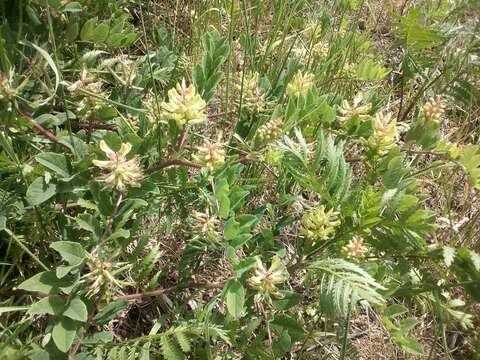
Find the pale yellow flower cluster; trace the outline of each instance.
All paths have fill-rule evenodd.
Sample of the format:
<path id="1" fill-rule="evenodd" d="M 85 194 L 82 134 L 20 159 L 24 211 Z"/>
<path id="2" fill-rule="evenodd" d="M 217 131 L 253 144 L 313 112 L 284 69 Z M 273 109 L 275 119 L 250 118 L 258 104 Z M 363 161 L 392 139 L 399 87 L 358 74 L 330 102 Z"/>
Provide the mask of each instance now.
<path id="1" fill-rule="evenodd" d="M 306 237 L 315 241 L 320 240 L 324 240 L 328 239 L 331 234 L 334 233 L 336 227 L 341 223 L 337 216 L 338 216 L 339 212 L 334 212 L 333 209 L 326 212 L 324 207 L 325 206 L 321 205 L 316 208 L 310 211 L 303 216 L 301 223 L 300 234 L 306 236 Z"/>
<path id="2" fill-rule="evenodd" d="M 248 284 L 253 288 L 259 291 L 263 295 L 267 297 L 271 295 L 276 295 L 277 297 L 281 297 L 281 294 L 276 286 L 276 285 L 284 283 L 286 279 L 288 274 L 285 267 L 278 256 L 273 257 L 271 265 L 269 269 L 267 269 L 258 256 L 257 261 L 253 276 L 248 279 Z"/>
<path id="3" fill-rule="evenodd" d="M 168 102 L 162 102 L 161 107 L 162 108 L 161 117 L 170 120 L 174 120 L 179 128 L 183 128 L 184 125 L 193 125 L 203 123 L 207 121 L 207 117 L 205 111 L 206 103 L 196 92 L 195 86 L 192 84 L 187 87 L 184 79 L 181 84 L 177 84 L 176 88 L 173 88 L 168 91 Z"/>
<path id="4" fill-rule="evenodd" d="M 104 189 L 110 190 L 114 188 L 121 192 L 125 191 L 126 186 L 138 187 L 140 186 L 140 182 L 143 178 L 143 172 L 138 163 L 138 160 L 136 156 L 129 160 L 127 160 L 126 155 L 131 151 L 132 145 L 128 143 L 123 143 L 119 151 L 115 152 L 108 146 L 104 140 L 100 140 L 100 149 L 106 154 L 108 160 L 93 160 L 92 163 L 96 166 L 108 171 L 96 179 L 106 184 Z"/>
<path id="5" fill-rule="evenodd" d="M 294 98 L 299 97 L 305 95 L 308 91 L 314 84 L 314 75 L 308 71 L 304 74 L 299 70 L 293 77 L 293 79 L 289 83 L 286 90 L 289 97 Z"/>
<path id="6" fill-rule="evenodd" d="M 348 244 L 342 247 L 342 250 L 346 253 L 348 257 L 357 258 L 362 258 L 364 257 L 367 250 L 367 249 L 364 245 L 364 241 L 362 237 L 355 235 L 349 242 Z"/>
<path id="7" fill-rule="evenodd" d="M 248 72 L 244 74 L 243 83 L 243 89 L 242 87 L 242 77 L 241 72 L 239 75 L 235 84 L 235 87 L 238 93 L 243 90 L 242 97 L 242 106 L 247 109 L 253 111 L 260 112 L 264 110 L 265 106 L 265 95 L 263 91 L 259 86 L 259 76 L 258 72 Z"/>
<path id="8" fill-rule="evenodd" d="M 438 124 L 441 120 L 441 119 L 445 112 L 446 107 L 446 103 L 445 98 L 440 95 L 432 97 L 422 106 L 421 112 L 426 122 L 430 121 Z"/>
<path id="9" fill-rule="evenodd" d="M 360 120 L 365 120 L 370 117 L 368 114 L 372 108 L 372 104 L 363 102 L 363 93 L 358 93 L 354 98 L 351 105 L 347 100 L 343 100 L 342 105 L 338 108 L 338 112 L 343 116 L 338 116 L 337 120 L 343 123 L 355 116 L 358 116 Z"/>
<path id="10" fill-rule="evenodd" d="M 380 112 L 381 113 L 377 113 L 373 119 L 373 134 L 369 140 L 369 145 L 377 151 L 381 155 L 386 154 L 389 150 L 395 146 L 397 135 L 396 119 L 392 119 L 392 114 Z"/>
<path id="11" fill-rule="evenodd" d="M 258 129 L 258 133 L 260 140 L 266 143 L 276 139 L 281 136 L 282 132 L 283 118 L 279 117 L 275 119 L 270 121 L 263 125 Z"/>
<path id="12" fill-rule="evenodd" d="M 197 154 L 194 155 L 194 159 L 206 167 L 209 171 L 213 171 L 215 169 L 219 167 L 224 163 L 226 154 L 224 149 L 222 148 L 222 144 L 216 143 L 212 143 L 207 140 L 201 145 L 197 147 Z"/>

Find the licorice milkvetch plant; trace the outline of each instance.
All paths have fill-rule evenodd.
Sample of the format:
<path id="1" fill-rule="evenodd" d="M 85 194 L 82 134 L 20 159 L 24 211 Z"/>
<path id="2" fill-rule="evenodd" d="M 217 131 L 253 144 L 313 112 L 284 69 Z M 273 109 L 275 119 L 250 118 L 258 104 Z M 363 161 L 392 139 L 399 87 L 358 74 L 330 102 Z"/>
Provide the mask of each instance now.
<path id="1" fill-rule="evenodd" d="M 406 2 L 400 9 L 394 1 L 270 1 L 182 2 L 15 0 L 0 8 L 0 167 L 0 359 L 226 359 L 345 358 L 357 356 L 358 336 L 388 344 L 385 357 L 400 353 L 437 358 L 456 351 L 466 358 L 479 355 L 475 308 L 480 301 L 480 258 L 477 238 L 480 182 L 479 103 L 478 18 L 465 15 L 479 12 L 472 2 Z M 368 329 L 352 336 L 352 324 Z"/>

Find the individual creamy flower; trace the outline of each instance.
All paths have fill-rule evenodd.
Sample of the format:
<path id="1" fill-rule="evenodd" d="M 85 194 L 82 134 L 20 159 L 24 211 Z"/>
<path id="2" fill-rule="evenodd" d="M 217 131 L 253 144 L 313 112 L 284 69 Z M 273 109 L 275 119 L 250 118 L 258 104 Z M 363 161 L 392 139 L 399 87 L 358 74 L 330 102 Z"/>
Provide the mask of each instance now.
<path id="1" fill-rule="evenodd" d="M 200 232 L 205 235 L 208 239 L 212 240 L 216 238 L 218 234 L 217 230 L 220 223 L 218 218 L 210 215 L 208 207 L 205 212 L 193 211 L 192 213 L 192 217 L 194 221 L 193 227 Z"/>
<path id="2" fill-rule="evenodd" d="M 310 211 L 303 216 L 301 223 L 300 234 L 306 236 L 306 237 L 315 241 L 318 240 L 324 240 L 328 239 L 330 235 L 334 232 L 335 228 L 341 223 L 337 216 L 338 216 L 339 212 L 334 212 L 333 209 L 325 212 L 325 208 L 322 204 L 316 208 Z"/>
<path id="3" fill-rule="evenodd" d="M 430 121 L 435 123 L 439 123 L 441 119 L 445 112 L 446 104 L 446 100 L 440 95 L 432 97 L 422 106 L 421 112 L 426 122 Z"/>
<path id="4" fill-rule="evenodd" d="M 130 152 L 132 145 L 128 143 L 123 143 L 119 151 L 115 152 L 108 146 L 104 140 L 100 140 L 100 149 L 105 153 L 109 160 L 93 160 L 92 163 L 96 166 L 107 170 L 108 172 L 96 178 L 106 184 L 105 189 L 111 189 L 115 188 L 119 191 L 124 192 L 126 185 L 140 187 L 140 182 L 143 178 L 143 173 L 136 156 L 129 160 L 126 159 L 126 155 Z"/>
<path id="5" fill-rule="evenodd" d="M 381 155 L 386 154 L 390 149 L 394 147 L 397 135 L 396 119 L 391 120 L 392 114 L 390 113 L 383 113 L 381 112 L 376 114 L 373 120 L 373 133 L 369 140 L 369 145 L 377 151 Z"/>
<path id="6" fill-rule="evenodd" d="M 161 104 L 162 111 L 161 116 L 167 119 L 175 121 L 180 129 L 185 125 L 192 125 L 207 122 L 207 117 L 205 113 L 206 103 L 196 92 L 195 86 L 192 84 L 187 87 L 184 79 L 181 85 L 177 84 L 176 88 L 173 88 L 168 91 L 168 97 L 169 101 Z"/>
<path id="7" fill-rule="evenodd" d="M 287 92 L 288 96 L 292 98 L 301 96 L 306 94 L 309 89 L 313 86 L 314 74 L 307 72 L 304 74 L 299 70 L 294 76 L 287 86 Z"/>
<path id="8" fill-rule="evenodd" d="M 257 261 L 253 276 L 248 279 L 248 284 L 253 288 L 258 290 L 263 295 L 267 297 L 274 295 L 281 298 L 281 294 L 276 286 L 276 285 L 284 283 L 286 279 L 288 274 L 285 267 L 282 263 L 279 257 L 275 256 L 272 260 L 271 267 L 267 270 L 265 266 L 262 262 L 258 256 Z"/>
<path id="9" fill-rule="evenodd" d="M 368 114 L 372 107 L 372 103 L 363 103 L 363 93 L 358 93 L 354 98 L 351 105 L 347 100 L 343 100 L 342 105 L 338 108 L 338 112 L 343 116 L 338 116 L 337 118 L 341 123 L 345 122 L 354 116 L 358 116 L 360 120 L 365 120 L 370 117 Z"/>
<path id="10" fill-rule="evenodd" d="M 218 143 L 212 143 L 206 140 L 202 145 L 197 147 L 197 154 L 194 155 L 194 159 L 206 167 L 209 171 L 213 171 L 215 169 L 219 167 L 224 163 L 225 157 L 225 151 L 222 147 L 222 144 Z"/>
<path id="11" fill-rule="evenodd" d="M 348 244 L 342 247 L 342 250 L 346 253 L 348 257 L 357 258 L 363 258 L 367 250 L 367 249 L 364 245 L 364 241 L 362 237 L 355 235 L 349 242 Z"/>
<path id="12" fill-rule="evenodd" d="M 276 139 L 281 136 L 282 132 L 283 118 L 279 117 L 275 119 L 270 121 L 263 125 L 258 129 L 258 133 L 260 140 L 266 143 Z"/>

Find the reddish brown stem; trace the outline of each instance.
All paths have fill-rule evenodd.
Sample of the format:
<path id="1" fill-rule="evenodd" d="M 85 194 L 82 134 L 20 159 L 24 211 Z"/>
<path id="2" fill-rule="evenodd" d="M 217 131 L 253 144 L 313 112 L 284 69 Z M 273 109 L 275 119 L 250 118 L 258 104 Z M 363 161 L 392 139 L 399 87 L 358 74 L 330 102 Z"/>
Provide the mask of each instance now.
<path id="1" fill-rule="evenodd" d="M 213 289 L 222 288 L 224 285 L 224 283 L 196 283 L 192 282 L 185 284 L 181 285 L 177 285 L 166 288 L 157 289 L 157 290 L 140 293 L 136 293 L 132 294 L 117 296 L 112 299 L 115 301 L 125 300 L 129 301 L 140 300 L 146 297 L 155 297 L 163 294 L 172 292 L 176 290 L 187 288 L 208 289 Z"/>
<path id="2" fill-rule="evenodd" d="M 46 138 L 53 142 L 62 146 L 70 150 L 70 149 L 67 144 L 66 144 L 62 142 L 52 133 L 43 127 L 34 120 L 32 116 L 21 110 L 20 110 L 17 105 L 17 110 L 22 116 L 26 118 L 29 123 L 34 127 L 34 129 Z"/>

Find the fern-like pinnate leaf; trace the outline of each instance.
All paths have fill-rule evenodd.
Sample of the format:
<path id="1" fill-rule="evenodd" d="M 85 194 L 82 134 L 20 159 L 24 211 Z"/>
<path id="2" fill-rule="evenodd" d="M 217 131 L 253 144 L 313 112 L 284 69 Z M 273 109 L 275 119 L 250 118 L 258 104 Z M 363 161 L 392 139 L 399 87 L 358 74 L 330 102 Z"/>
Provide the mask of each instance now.
<path id="1" fill-rule="evenodd" d="M 351 182 L 351 168 L 345 160 L 343 153 L 343 143 L 335 144 L 334 140 L 331 136 L 325 137 L 322 131 L 319 131 L 315 145 L 315 151 L 311 150 L 301 132 L 295 128 L 296 142 L 291 139 L 287 136 L 284 137 L 284 143 L 279 145 L 280 149 L 285 151 L 284 163 L 287 170 L 295 179 L 297 182 L 305 188 L 320 193 L 325 198 L 331 202 L 337 204 L 343 200 L 348 193 Z"/>
<path id="2" fill-rule="evenodd" d="M 191 351 L 191 343 L 185 331 L 180 331 L 182 330 L 175 332 L 175 336 L 178 343 L 181 349 L 184 353 L 187 353 Z"/>
<path id="3" fill-rule="evenodd" d="M 328 316 L 333 317 L 336 313 L 344 315 L 348 313 L 350 306 L 353 310 L 359 300 L 363 300 L 372 305 L 385 303 L 385 299 L 378 291 L 385 289 L 375 279 L 358 265 L 347 261 L 343 259 L 323 259 L 311 263 L 308 268 L 309 270 L 308 275 L 309 279 L 316 279 L 320 280 L 320 305 L 324 313 Z"/>
<path id="4" fill-rule="evenodd" d="M 174 340 L 169 337 L 169 336 L 165 334 L 165 335 L 161 337 L 160 342 L 161 346 L 162 354 L 167 360 L 182 360 L 185 358 L 183 354 L 179 349 Z"/>

